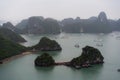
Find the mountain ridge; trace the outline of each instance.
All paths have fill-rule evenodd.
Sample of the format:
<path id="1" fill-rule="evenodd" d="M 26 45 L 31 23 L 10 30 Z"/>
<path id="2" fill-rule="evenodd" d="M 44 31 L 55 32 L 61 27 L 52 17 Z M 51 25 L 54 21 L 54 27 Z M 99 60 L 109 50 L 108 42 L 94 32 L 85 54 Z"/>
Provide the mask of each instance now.
<path id="1" fill-rule="evenodd" d="M 106 13 L 104 12 L 100 12 L 98 16 L 93 16 L 87 19 L 82 19 L 79 17 L 74 18 L 76 19 L 70 18 L 66 18 L 60 21 L 57 20 L 52 18 L 45 18 L 42 16 L 33 16 L 23 20 L 15 26 L 15 29 L 13 31 L 17 33 L 24 34 L 59 34 L 62 30 L 62 32 L 71 33 L 82 33 L 80 32 L 87 33 L 109 33 L 113 31 L 120 31 L 120 19 L 118 20 L 116 20 L 108 19 Z"/>

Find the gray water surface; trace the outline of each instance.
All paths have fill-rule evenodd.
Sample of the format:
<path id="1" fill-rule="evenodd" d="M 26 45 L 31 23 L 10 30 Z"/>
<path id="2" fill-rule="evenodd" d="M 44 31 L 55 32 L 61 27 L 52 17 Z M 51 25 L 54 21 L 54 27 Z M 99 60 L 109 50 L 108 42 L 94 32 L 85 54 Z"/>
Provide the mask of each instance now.
<path id="1" fill-rule="evenodd" d="M 102 65 L 96 65 L 92 67 L 78 70 L 69 67 L 63 66 L 58 66 L 46 68 L 39 68 L 34 66 L 34 61 L 37 56 L 43 53 L 41 52 L 40 52 L 24 56 L 16 59 L 4 64 L 0 65 L 0 80 L 120 80 L 120 72 L 117 71 L 118 68 L 120 68 L 120 38 L 119 40 L 120 33 L 101 34 L 67 34 L 63 33 L 59 35 L 21 35 L 29 42 L 23 43 L 21 45 L 30 46 L 34 45 L 38 43 L 41 37 L 46 36 L 52 39 L 57 41 L 62 47 L 62 51 L 54 52 L 47 52 L 51 55 L 52 55 L 55 60 L 59 62 L 64 61 L 70 61 L 71 59 L 80 55 L 82 51 L 82 48 L 86 46 L 87 45 L 92 46 L 98 48 L 101 52 L 105 59 L 104 58 L 105 63 Z M 76 49 L 75 44 L 79 44 L 80 46 L 78 49 L 77 47 Z M 104 46 L 98 46 L 95 44 L 101 44 Z"/>

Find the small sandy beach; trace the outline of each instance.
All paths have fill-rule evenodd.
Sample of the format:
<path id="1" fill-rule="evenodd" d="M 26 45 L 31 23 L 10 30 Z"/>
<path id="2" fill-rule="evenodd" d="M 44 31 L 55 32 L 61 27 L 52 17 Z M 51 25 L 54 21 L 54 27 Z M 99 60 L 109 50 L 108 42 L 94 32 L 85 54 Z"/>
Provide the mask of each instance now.
<path id="1" fill-rule="evenodd" d="M 24 52 L 20 54 L 7 58 L 0 61 L 2 64 L 6 63 L 13 60 L 26 55 L 32 54 L 34 52 L 26 51 L 28 52 Z"/>

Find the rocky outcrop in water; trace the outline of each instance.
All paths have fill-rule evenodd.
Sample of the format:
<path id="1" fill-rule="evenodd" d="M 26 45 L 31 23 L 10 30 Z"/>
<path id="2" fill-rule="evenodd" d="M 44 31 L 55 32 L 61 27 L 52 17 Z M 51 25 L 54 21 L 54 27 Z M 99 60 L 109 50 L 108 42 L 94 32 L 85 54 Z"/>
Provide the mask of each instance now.
<path id="1" fill-rule="evenodd" d="M 99 50 L 93 47 L 87 46 L 82 49 L 82 54 L 78 57 L 72 59 L 68 65 L 69 66 L 76 68 L 80 68 L 89 67 L 94 64 L 100 64 L 104 62 L 103 60 L 104 58 Z"/>
<path id="2" fill-rule="evenodd" d="M 48 55 L 50 54 L 44 53 L 42 55 L 37 57 L 34 62 L 35 64 L 35 66 L 44 67 L 46 67 L 53 66 L 55 62 L 53 58 L 51 57 L 53 56 Z"/>
<path id="3" fill-rule="evenodd" d="M 36 45 L 31 48 L 35 50 L 48 51 L 57 51 L 62 50 L 61 46 L 54 40 L 52 40 L 46 37 L 42 37 L 44 38 L 41 38 L 40 42 Z"/>
<path id="4" fill-rule="evenodd" d="M 95 64 L 100 64 L 104 63 L 104 58 L 99 50 L 93 47 L 87 46 L 82 49 L 83 50 L 82 54 L 78 57 L 72 59 L 71 61 L 67 62 L 55 62 L 54 60 L 49 54 L 45 53 L 40 56 L 38 56 L 35 60 L 35 65 L 38 66 L 43 67 L 47 67 L 55 65 L 62 65 L 72 67 L 77 69 L 86 68 L 90 67 Z"/>

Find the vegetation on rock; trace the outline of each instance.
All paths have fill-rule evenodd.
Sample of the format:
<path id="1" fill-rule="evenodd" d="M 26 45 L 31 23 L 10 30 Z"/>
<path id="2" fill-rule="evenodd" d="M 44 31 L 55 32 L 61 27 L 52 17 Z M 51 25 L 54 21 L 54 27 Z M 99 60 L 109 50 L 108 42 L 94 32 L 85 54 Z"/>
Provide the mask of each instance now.
<path id="1" fill-rule="evenodd" d="M 83 51 L 81 55 L 82 56 L 80 56 L 76 58 L 74 58 L 71 60 L 69 65 L 76 68 L 88 67 L 92 65 L 92 64 L 96 64 L 103 63 L 103 60 L 104 58 L 98 49 L 88 46 L 87 46 L 82 49 Z"/>
<path id="2" fill-rule="evenodd" d="M 0 60 L 2 60 L 9 57 L 19 54 L 26 50 L 26 48 L 25 47 L 11 41 L 6 39 L 0 35 Z"/>
<path id="3" fill-rule="evenodd" d="M 60 45 L 54 40 L 50 40 L 50 39 L 46 37 L 42 37 L 44 38 L 41 38 L 40 42 L 36 45 L 32 47 L 32 49 L 44 51 L 54 51 L 61 50 L 62 49 Z"/>
<path id="4" fill-rule="evenodd" d="M 5 28 L 1 27 L 3 28 L 0 28 L 0 35 L 1 35 L 5 38 L 10 40 L 14 42 L 25 42 L 27 41 L 18 34 L 14 32 L 9 29 Z"/>
<path id="5" fill-rule="evenodd" d="M 46 67 L 54 65 L 55 61 L 54 60 L 52 57 L 53 56 L 48 55 L 50 54 L 44 53 L 42 55 L 37 57 L 35 60 L 35 65 L 41 67 Z"/>
<path id="6" fill-rule="evenodd" d="M 45 53 L 40 56 L 38 56 L 35 60 L 35 65 L 38 66 L 42 67 L 46 67 L 54 65 L 63 65 L 73 67 L 77 69 L 89 67 L 94 64 L 100 64 L 105 62 L 103 60 L 104 58 L 101 54 L 99 50 L 93 47 L 87 46 L 82 49 L 83 50 L 82 54 L 78 57 L 74 58 L 69 62 L 55 62 L 54 60 L 49 54 Z"/>
<path id="7" fill-rule="evenodd" d="M 21 30 L 17 28 L 10 22 L 5 22 L 7 23 L 3 23 L 2 28 L 6 28 L 16 33 L 20 33 L 21 31 Z"/>

